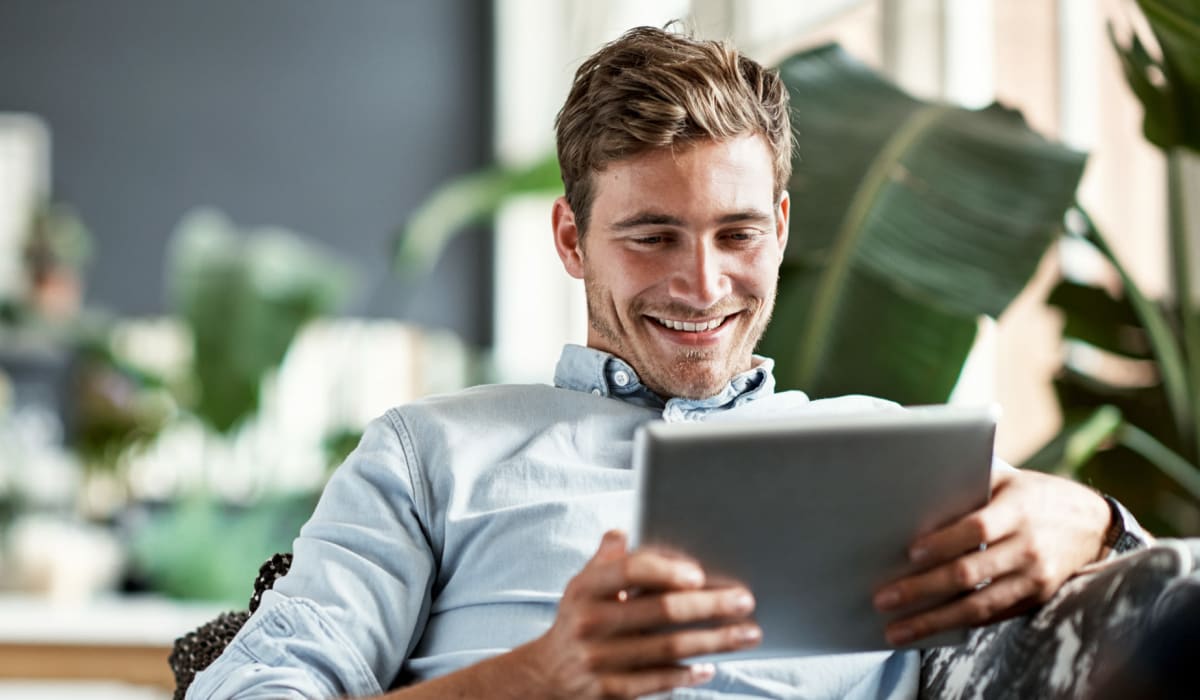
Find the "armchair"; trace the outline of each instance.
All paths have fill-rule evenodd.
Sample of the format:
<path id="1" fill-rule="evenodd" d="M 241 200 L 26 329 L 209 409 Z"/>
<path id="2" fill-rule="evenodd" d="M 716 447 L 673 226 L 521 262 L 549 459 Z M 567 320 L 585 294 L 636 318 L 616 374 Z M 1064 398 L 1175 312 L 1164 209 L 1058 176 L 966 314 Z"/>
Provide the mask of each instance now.
<path id="1" fill-rule="evenodd" d="M 1200 540 L 1162 540 L 1154 547 L 1129 553 L 1091 569 L 1066 583 L 1046 605 L 1024 616 L 973 630 L 965 644 L 927 650 L 922 654 L 920 698 L 976 698 L 986 700 L 1014 698 L 1112 698 L 1129 696 L 1170 697 L 1180 679 L 1178 669 L 1153 666 L 1164 661 L 1159 644 L 1164 625 L 1175 625 L 1176 629 L 1200 629 Z M 259 604 L 261 597 L 290 568 L 292 554 L 276 554 L 261 567 L 247 611 L 227 613 L 178 639 L 168 659 L 177 681 L 174 699 L 182 700 L 194 676 L 218 657 Z M 1189 647 L 1173 646 L 1167 653 L 1200 658 L 1200 635 L 1192 633 Z"/>

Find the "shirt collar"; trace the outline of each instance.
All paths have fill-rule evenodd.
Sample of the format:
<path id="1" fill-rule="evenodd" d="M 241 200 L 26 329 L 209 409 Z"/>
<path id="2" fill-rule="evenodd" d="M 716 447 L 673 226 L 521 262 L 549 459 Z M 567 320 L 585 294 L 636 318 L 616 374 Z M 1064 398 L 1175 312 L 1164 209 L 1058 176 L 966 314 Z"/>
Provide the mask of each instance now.
<path id="1" fill-rule="evenodd" d="M 707 413 L 733 407 L 774 393 L 773 359 L 754 355 L 756 364 L 753 368 L 737 375 L 716 395 L 702 399 L 669 398 L 664 399 L 643 385 L 633 368 L 623 360 L 609 353 L 583 346 L 569 344 L 564 347 L 556 368 L 554 382 L 555 386 L 566 389 L 591 393 L 597 396 L 612 397 L 638 405 L 664 410 L 665 414 L 685 420 L 696 419 Z"/>

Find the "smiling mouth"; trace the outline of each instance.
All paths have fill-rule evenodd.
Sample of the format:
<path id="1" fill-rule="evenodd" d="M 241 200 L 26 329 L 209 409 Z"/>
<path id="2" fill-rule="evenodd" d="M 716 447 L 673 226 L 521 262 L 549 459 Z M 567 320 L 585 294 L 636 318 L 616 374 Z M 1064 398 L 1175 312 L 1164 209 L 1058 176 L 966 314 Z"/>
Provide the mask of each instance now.
<path id="1" fill-rule="evenodd" d="M 684 321 L 668 319 L 651 316 L 649 317 L 662 326 L 671 330 L 686 332 L 699 333 L 713 330 L 724 324 L 729 319 L 737 314 L 731 314 L 731 315 L 718 317 L 713 319 Z"/>

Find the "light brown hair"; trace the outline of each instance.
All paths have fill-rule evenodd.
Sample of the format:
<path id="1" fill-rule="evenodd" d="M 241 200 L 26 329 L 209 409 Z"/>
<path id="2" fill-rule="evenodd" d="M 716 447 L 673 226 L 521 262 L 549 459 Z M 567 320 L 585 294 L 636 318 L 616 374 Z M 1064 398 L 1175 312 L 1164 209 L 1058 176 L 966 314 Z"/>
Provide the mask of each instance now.
<path id="1" fill-rule="evenodd" d="M 557 152 L 567 200 L 575 215 L 578 232 L 585 233 L 594 196 L 592 175 L 603 170 L 607 164 L 655 149 L 679 146 L 703 139 L 722 140 L 750 134 L 762 134 L 773 158 L 775 202 L 779 199 L 791 173 L 792 138 L 788 109 L 788 93 L 777 73 L 744 56 L 727 42 L 705 41 L 651 27 L 639 27 L 630 30 L 589 57 L 577 70 L 568 98 L 555 120 Z"/>

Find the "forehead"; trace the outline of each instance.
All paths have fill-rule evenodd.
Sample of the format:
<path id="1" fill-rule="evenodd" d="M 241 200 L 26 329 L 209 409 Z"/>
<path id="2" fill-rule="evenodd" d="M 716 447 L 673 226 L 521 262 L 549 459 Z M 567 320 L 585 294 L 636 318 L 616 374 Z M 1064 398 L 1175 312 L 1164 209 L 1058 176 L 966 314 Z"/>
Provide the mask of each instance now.
<path id="1" fill-rule="evenodd" d="M 764 139 L 757 134 L 719 141 L 705 140 L 671 148 L 657 149 L 612 163 L 595 175 L 593 217 L 602 220 L 628 214 L 629 209 L 649 208 L 674 212 L 690 210 L 697 214 L 718 210 L 756 208 L 772 209 L 774 194 L 774 177 L 770 152 Z"/>

